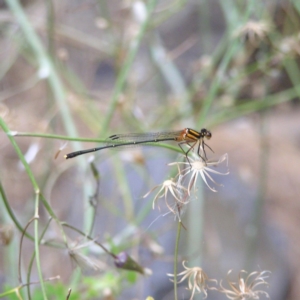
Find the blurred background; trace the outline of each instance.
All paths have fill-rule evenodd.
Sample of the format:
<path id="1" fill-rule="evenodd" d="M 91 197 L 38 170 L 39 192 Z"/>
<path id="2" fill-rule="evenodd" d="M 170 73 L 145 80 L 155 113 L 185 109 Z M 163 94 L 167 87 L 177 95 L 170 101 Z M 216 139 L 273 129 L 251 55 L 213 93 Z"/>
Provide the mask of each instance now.
<path id="1" fill-rule="evenodd" d="M 158 147 L 127 148 L 122 151 L 106 150 L 68 160 L 62 156 L 67 153 L 100 145 L 110 134 L 136 132 L 151 132 L 192 128 L 196 129 L 207 128 L 212 132 L 212 139 L 207 143 L 214 150 L 206 152 L 210 159 L 228 153 L 230 174 L 226 176 L 212 176 L 220 185 L 216 194 L 201 184 L 182 218 L 187 230 L 182 230 L 179 261 L 188 260 L 190 267 L 196 261 L 211 278 L 226 281 L 226 273 L 233 268 L 233 279 L 243 269 L 250 271 L 271 270 L 268 290 L 271 299 L 300 300 L 300 236 L 298 230 L 300 223 L 299 181 L 300 175 L 300 111 L 299 106 L 300 84 L 300 1 L 180 0 L 110 0 L 68 1 L 0 0 L 0 115 L 24 155 L 41 192 L 59 220 L 64 221 L 105 244 L 114 254 L 124 250 L 143 266 L 152 270 L 152 277 L 116 269 L 111 258 L 92 245 L 84 246 L 86 253 L 99 260 L 100 265 L 95 272 L 84 261 L 80 272 L 68 249 L 46 245 L 41 246 L 41 264 L 44 278 L 59 275 L 61 279 L 49 282 L 47 293 L 66 297 L 68 288 L 72 287 L 72 299 L 144 299 L 150 294 L 156 299 L 173 299 L 173 285 L 165 274 L 173 272 L 173 261 L 176 226 L 173 215 L 167 213 L 163 199 L 159 200 L 159 206 L 152 210 L 152 203 L 155 193 L 143 198 L 149 190 L 175 174 L 176 170 L 167 164 L 178 160 L 178 152 Z M 26 237 L 20 250 L 21 233 L 4 203 L 5 198 L 23 230 L 34 214 L 34 185 L 6 133 L 2 131 L 0 135 L 0 174 L 2 202 L 0 212 L 0 292 L 18 286 L 18 262 L 20 258 L 24 283 L 34 249 L 34 243 Z M 42 203 L 39 209 L 40 233 L 45 228 L 45 242 L 62 240 L 60 229 L 53 220 L 48 227 L 49 211 Z M 87 241 L 74 230 L 64 229 L 72 251 Z M 190 299 L 185 284 L 179 286 L 179 299 Z M 42 299 L 38 284 L 31 287 L 32 299 Z M 226 299 L 225 295 L 210 291 L 207 299 Z M 37 269 L 34 263 L 30 281 L 38 281 Z M 78 138 L 66 143 L 67 136 Z M 33 235 L 32 223 L 26 230 Z M 184 270 L 179 262 L 179 271 Z"/>

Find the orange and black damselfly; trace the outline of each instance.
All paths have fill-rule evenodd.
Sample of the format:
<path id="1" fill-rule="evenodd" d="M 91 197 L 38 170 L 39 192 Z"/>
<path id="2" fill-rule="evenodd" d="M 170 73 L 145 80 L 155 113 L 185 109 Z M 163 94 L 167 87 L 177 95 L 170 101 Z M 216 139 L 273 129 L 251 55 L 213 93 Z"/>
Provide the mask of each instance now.
<path id="1" fill-rule="evenodd" d="M 185 129 L 178 131 L 147 133 L 116 134 L 109 137 L 106 142 L 105 146 L 83 150 L 73 152 L 65 155 L 66 160 L 80 155 L 98 151 L 103 149 L 121 147 L 128 146 L 143 145 L 143 144 L 160 142 L 169 141 L 176 141 L 183 152 L 188 159 L 188 154 L 197 144 L 197 152 L 200 157 L 203 158 L 200 153 L 202 149 L 206 160 L 206 154 L 204 148 L 206 145 L 210 150 L 210 147 L 204 143 L 204 138 L 209 139 L 212 137 L 211 132 L 206 129 L 201 129 L 199 132 L 195 130 L 189 128 L 185 128 Z M 185 144 L 190 147 L 186 152 L 181 146 Z"/>

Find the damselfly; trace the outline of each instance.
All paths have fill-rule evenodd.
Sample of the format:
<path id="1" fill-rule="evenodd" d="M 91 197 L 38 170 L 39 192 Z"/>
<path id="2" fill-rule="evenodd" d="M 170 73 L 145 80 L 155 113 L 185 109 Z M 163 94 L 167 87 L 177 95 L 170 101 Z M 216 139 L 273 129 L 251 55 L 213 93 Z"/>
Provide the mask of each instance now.
<path id="1" fill-rule="evenodd" d="M 197 151 L 198 155 L 202 158 L 206 160 L 206 155 L 204 145 L 211 149 L 204 141 L 204 138 L 209 139 L 212 137 L 211 132 L 206 129 L 201 129 L 199 132 L 190 128 L 186 128 L 180 131 L 161 132 L 151 133 L 143 133 L 121 134 L 116 134 L 109 137 L 106 142 L 105 146 L 72 152 L 64 156 L 67 159 L 73 158 L 80 155 L 98 151 L 103 149 L 138 145 L 168 141 L 176 141 L 188 160 L 188 154 L 197 144 Z M 182 146 L 185 144 L 190 148 L 186 151 L 185 151 Z M 202 150 L 204 154 L 204 158 L 200 155 Z"/>

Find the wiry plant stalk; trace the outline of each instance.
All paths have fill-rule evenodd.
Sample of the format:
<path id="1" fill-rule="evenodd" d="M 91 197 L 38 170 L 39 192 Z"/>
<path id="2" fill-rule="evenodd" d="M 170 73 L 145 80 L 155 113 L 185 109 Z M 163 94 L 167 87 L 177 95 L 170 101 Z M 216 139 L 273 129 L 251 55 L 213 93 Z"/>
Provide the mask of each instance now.
<path id="1" fill-rule="evenodd" d="M 177 275 L 178 257 L 178 252 L 181 229 L 181 225 L 182 226 L 180 221 L 178 221 L 177 224 L 177 230 L 175 246 L 174 257 L 174 299 L 177 300 L 178 300 L 177 289 Z"/>

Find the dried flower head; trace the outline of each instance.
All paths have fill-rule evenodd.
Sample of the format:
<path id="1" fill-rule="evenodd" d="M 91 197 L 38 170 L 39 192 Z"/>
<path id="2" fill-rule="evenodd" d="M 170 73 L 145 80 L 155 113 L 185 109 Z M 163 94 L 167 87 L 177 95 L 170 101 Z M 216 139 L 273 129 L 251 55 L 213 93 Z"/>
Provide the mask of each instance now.
<path id="1" fill-rule="evenodd" d="M 250 44 L 255 46 L 265 39 L 270 31 L 271 27 L 270 24 L 267 23 L 263 21 L 254 21 L 250 20 L 244 25 L 239 28 L 234 34 L 234 36 L 239 37 L 243 40 L 249 42 Z"/>
<path id="2" fill-rule="evenodd" d="M 206 299 L 207 295 L 207 289 L 211 289 L 210 288 L 207 284 L 208 281 L 211 281 L 218 282 L 214 279 L 209 279 L 209 278 L 202 268 L 198 267 L 194 267 L 190 268 L 185 265 L 185 261 L 182 262 L 183 266 L 186 270 L 176 275 L 178 276 L 182 276 L 182 278 L 177 282 L 179 283 L 183 282 L 187 277 L 188 279 L 188 290 L 192 291 L 191 295 L 190 300 L 192 300 L 196 292 L 200 293 L 202 292 L 205 296 Z M 172 274 L 168 274 L 168 276 L 170 276 L 174 277 L 174 275 Z"/>
<path id="3" fill-rule="evenodd" d="M 228 175 L 230 172 L 223 173 L 216 171 L 210 167 L 215 167 L 225 161 L 228 162 L 228 155 L 224 154 L 219 160 L 215 161 L 211 161 L 209 160 L 205 161 L 200 157 L 195 155 L 189 158 L 189 162 L 177 162 L 169 164 L 170 165 L 178 164 L 176 165 L 182 164 L 186 166 L 183 170 L 179 171 L 180 175 L 182 178 L 181 180 L 189 174 L 191 175 L 187 190 L 189 194 L 194 185 L 194 190 L 199 176 L 200 175 L 202 179 L 212 192 L 216 192 L 215 188 L 210 186 L 207 180 L 207 178 L 215 184 L 219 184 L 211 177 L 210 173 L 221 175 Z"/>
<path id="4" fill-rule="evenodd" d="M 156 189 L 160 187 L 159 191 L 156 194 L 153 201 L 153 208 L 154 210 L 156 200 L 157 200 L 164 197 L 166 205 L 171 212 L 175 214 L 179 211 L 175 210 L 174 209 L 174 204 L 172 205 L 171 206 L 167 199 L 168 193 L 170 193 L 175 201 L 175 206 L 177 205 L 181 206 L 187 203 L 188 197 L 187 189 L 180 184 L 180 181 L 175 182 L 173 178 L 166 180 L 160 185 L 158 185 L 151 189 L 148 193 L 143 196 L 143 198 L 145 198 L 152 192 Z"/>
<path id="5" fill-rule="evenodd" d="M 235 300 L 259 299 L 260 294 L 264 294 L 268 299 L 269 297 L 268 293 L 262 290 L 255 289 L 260 285 L 269 285 L 265 280 L 268 276 L 269 271 L 264 271 L 258 272 L 258 271 L 250 273 L 245 279 L 241 276 L 248 273 L 242 269 L 239 274 L 238 282 L 233 282 L 227 279 L 230 289 L 225 289 L 222 284 L 222 280 L 220 283 L 221 288 L 218 290 L 226 295 L 228 299 Z M 226 276 L 228 276 L 232 271 L 231 269 Z"/>

